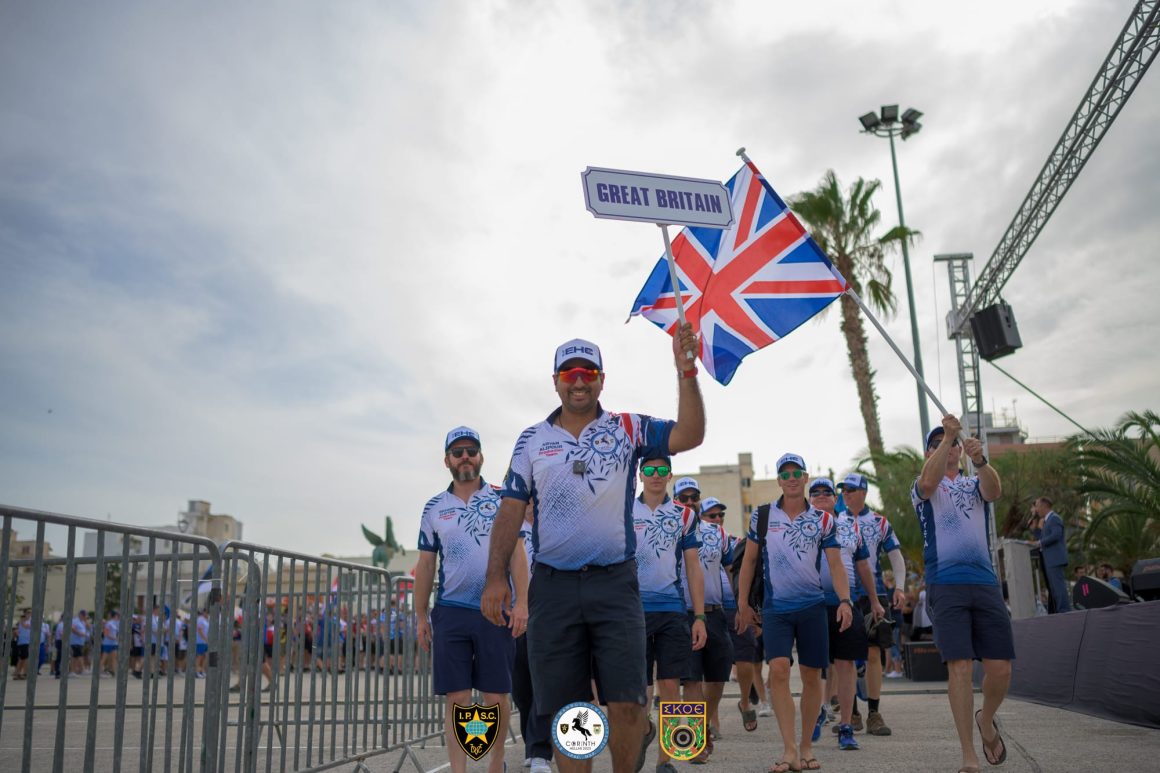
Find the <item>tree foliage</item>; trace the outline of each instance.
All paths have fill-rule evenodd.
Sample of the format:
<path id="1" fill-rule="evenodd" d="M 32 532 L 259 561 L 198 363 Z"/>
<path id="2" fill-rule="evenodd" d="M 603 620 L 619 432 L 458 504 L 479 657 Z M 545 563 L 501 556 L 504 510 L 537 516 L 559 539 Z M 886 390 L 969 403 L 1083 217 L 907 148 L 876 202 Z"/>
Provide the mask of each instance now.
<path id="1" fill-rule="evenodd" d="M 1114 428 L 1097 430 L 1070 438 L 1067 445 L 1075 454 L 1080 491 L 1090 498 L 1090 514 L 1080 535 L 1079 545 L 1089 561 L 1105 561 L 1126 573 L 1137 559 L 1160 555 L 1160 415 L 1151 410 L 1126 413 Z"/>
<path id="2" fill-rule="evenodd" d="M 897 304 L 892 287 L 892 274 L 886 260 L 891 251 L 905 240 L 914 238 L 918 232 L 896 226 L 882 235 L 875 235 L 881 224 L 881 213 L 873 206 L 872 199 L 881 186 L 880 181 L 857 178 L 845 193 L 832 169 L 828 170 L 816 188 L 790 197 L 789 204 L 809 228 L 814 239 L 855 291 L 868 305 L 884 314 L 893 314 Z M 842 332 L 846 340 L 848 357 L 857 388 L 870 453 L 876 456 L 885 453 L 877 407 L 878 400 L 873 383 L 874 373 L 869 360 L 866 335 L 860 310 L 851 297 L 844 295 L 840 298 Z"/>
<path id="3" fill-rule="evenodd" d="M 871 508 L 886 516 L 892 525 L 908 566 L 920 572 L 923 566 L 923 537 L 911 500 L 910 491 L 923 465 L 923 457 L 915 448 L 900 445 L 895 450 L 874 456 L 867 454 L 857 461 L 855 470 L 866 477 L 877 489 L 882 502 L 869 504 Z"/>
<path id="4" fill-rule="evenodd" d="M 1033 501 L 1042 496 L 1051 500 L 1056 511 L 1070 524 L 1085 510 L 1084 496 L 1080 493 L 1074 453 L 1066 447 L 1038 449 L 1021 452 L 998 453 L 994 448 L 991 457 L 991 463 L 1000 477 L 1002 485 L 1002 497 L 992 506 L 999 538 L 1029 538 L 1027 531 Z"/>

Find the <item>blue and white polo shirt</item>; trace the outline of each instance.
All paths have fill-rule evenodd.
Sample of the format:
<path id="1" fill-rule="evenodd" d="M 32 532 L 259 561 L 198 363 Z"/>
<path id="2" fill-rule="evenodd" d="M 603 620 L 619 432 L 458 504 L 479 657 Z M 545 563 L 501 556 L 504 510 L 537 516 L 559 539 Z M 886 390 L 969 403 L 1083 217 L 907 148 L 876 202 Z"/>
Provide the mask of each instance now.
<path id="1" fill-rule="evenodd" d="M 998 581 L 992 566 L 988 546 L 988 520 L 991 516 L 989 507 L 982 497 L 977 476 L 967 477 L 958 474 L 954 479 L 945 476 L 929 499 L 922 499 L 919 493 L 917 478 L 912 488 L 912 500 L 923 534 L 926 584 L 963 584 L 996 585 Z"/>
<path id="2" fill-rule="evenodd" d="M 517 440 L 501 496 L 526 502 L 535 497 L 536 507 L 531 539 L 536 562 L 562 570 L 576 570 L 586 565 L 613 565 L 634 558 L 636 550 L 633 509 L 637 463 L 641 458 L 668 457 L 669 434 L 675 423 L 642 415 L 609 413 L 598 406 L 598 415 L 576 438 L 555 423 L 562 409 L 556 409 L 547 419 L 526 429 Z"/>
<path id="3" fill-rule="evenodd" d="M 784 499 L 780 498 L 776 503 L 771 504 L 768 527 L 763 548 L 763 564 L 765 568 L 765 589 L 763 613 L 788 613 L 824 603 L 820 571 L 823 550 L 827 548 L 839 548 L 833 515 L 809 506 L 805 511 L 792 520 L 781 508 Z M 757 528 L 758 514 L 755 508 L 749 527 L 749 538 L 758 542 Z"/>
<path id="4" fill-rule="evenodd" d="M 637 572 L 644 612 L 684 612 L 684 554 L 687 549 L 699 549 L 701 545 L 697 527 L 700 522 L 695 511 L 665 496 L 665 501 L 653 511 L 640 497 L 635 498 L 633 514 L 636 548 Z"/>
<path id="5" fill-rule="evenodd" d="M 723 606 L 725 610 L 737 610 L 737 605 L 734 590 L 731 581 L 729 570 L 722 566 L 721 571 L 723 598 Z M 734 536 L 728 536 L 728 548 L 735 562 L 741 555 L 740 551 L 744 551 L 745 547 L 745 542 L 742 538 Z"/>
<path id="6" fill-rule="evenodd" d="M 868 553 L 858 521 L 847 513 L 833 517 L 835 522 L 835 537 L 839 545 L 842 563 L 845 569 L 850 587 L 850 598 L 856 598 L 855 593 L 856 578 L 855 563 L 868 558 Z M 820 562 L 820 574 L 826 605 L 835 606 L 839 604 L 841 596 L 835 591 L 828 563 L 823 556 Z"/>
<path id="7" fill-rule="evenodd" d="M 888 592 L 882 577 L 883 570 L 880 551 L 887 554 L 901 547 L 888 520 L 880 514 L 864 507 L 862 512 L 857 516 L 863 539 L 869 554 L 870 565 L 875 577 L 875 591 L 877 596 L 887 596 Z M 858 578 L 859 595 L 865 595 L 860 578 Z"/>
<path id="8" fill-rule="evenodd" d="M 733 559 L 733 545 L 724 529 L 720 524 L 701 521 L 698 527 L 698 532 L 701 543 L 698 553 L 703 572 L 704 582 L 704 603 L 707 607 L 711 605 L 723 606 L 724 594 L 722 576 L 722 565 L 731 563 Z M 693 610 L 692 599 L 687 587 L 684 592 L 686 609 Z"/>
<path id="9" fill-rule="evenodd" d="M 422 515 L 418 544 L 420 550 L 439 553 L 437 605 L 479 609 L 486 578 L 491 529 L 500 506 L 499 491 L 496 487 L 486 484 L 481 477 L 478 490 L 474 492 L 466 503 L 452 492 L 453 484 L 427 502 Z"/>

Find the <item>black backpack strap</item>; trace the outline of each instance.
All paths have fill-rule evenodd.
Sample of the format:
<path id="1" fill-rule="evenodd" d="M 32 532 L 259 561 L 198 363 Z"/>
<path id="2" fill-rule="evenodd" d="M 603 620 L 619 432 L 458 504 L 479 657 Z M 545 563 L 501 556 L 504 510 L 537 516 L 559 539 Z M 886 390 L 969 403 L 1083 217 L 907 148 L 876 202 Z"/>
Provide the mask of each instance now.
<path id="1" fill-rule="evenodd" d="M 765 542 L 771 507 L 769 503 L 759 506 L 757 513 L 758 518 L 756 532 L 758 536 L 758 542 L 763 545 Z"/>

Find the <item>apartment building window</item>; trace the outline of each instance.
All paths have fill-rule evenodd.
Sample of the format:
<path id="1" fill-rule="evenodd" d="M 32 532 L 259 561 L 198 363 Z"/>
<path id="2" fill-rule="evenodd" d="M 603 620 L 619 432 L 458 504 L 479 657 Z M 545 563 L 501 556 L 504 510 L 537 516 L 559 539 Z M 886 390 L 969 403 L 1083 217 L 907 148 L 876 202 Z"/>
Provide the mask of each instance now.
<path id="1" fill-rule="evenodd" d="M 742 478 L 742 488 L 751 488 L 752 479 L 750 478 Z"/>

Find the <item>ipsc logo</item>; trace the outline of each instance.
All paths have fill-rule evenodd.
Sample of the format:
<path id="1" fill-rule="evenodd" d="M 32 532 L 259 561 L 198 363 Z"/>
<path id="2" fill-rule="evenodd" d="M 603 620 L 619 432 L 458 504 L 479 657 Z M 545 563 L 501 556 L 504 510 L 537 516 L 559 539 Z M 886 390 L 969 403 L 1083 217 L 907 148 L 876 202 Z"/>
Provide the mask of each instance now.
<path id="1" fill-rule="evenodd" d="M 669 702 L 661 701 L 660 706 L 660 744 L 662 751 L 675 761 L 688 761 L 700 754 L 706 746 L 706 702 Z"/>
<path id="2" fill-rule="evenodd" d="M 500 712 L 500 705 L 483 706 L 474 704 L 465 707 L 453 703 L 453 725 L 457 741 L 469 757 L 476 761 L 482 758 L 491 748 L 497 738 Z"/>
<path id="3" fill-rule="evenodd" d="M 592 704 L 584 702 L 576 702 L 567 705 L 556 714 L 553 723 L 553 738 L 556 748 L 569 757 L 576 759 L 586 759 L 594 757 L 604 749 L 608 741 L 607 718 L 600 708 Z"/>

